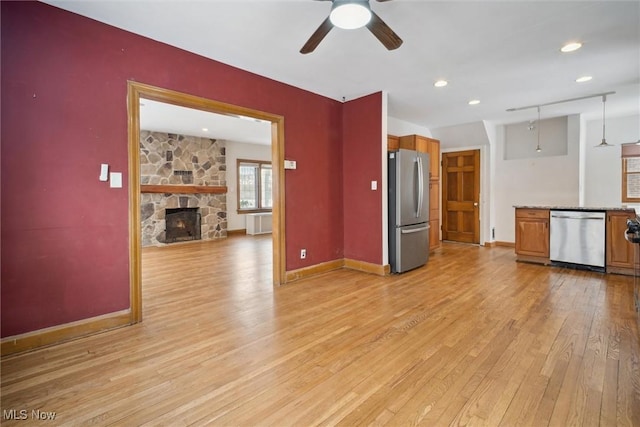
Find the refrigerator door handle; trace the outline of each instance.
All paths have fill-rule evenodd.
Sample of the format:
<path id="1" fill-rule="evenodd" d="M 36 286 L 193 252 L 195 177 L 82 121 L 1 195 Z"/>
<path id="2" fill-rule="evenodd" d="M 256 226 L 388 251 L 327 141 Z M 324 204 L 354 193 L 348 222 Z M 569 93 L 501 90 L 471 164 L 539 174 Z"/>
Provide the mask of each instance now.
<path id="1" fill-rule="evenodd" d="M 427 226 L 414 229 L 406 230 L 401 230 L 401 234 L 408 234 L 420 232 L 428 230 L 430 227 L 428 224 Z"/>
<path id="2" fill-rule="evenodd" d="M 424 186 L 423 181 L 423 166 L 421 157 L 417 157 L 418 171 L 418 202 L 416 210 L 416 218 L 420 218 L 420 212 L 422 211 L 423 199 Z"/>

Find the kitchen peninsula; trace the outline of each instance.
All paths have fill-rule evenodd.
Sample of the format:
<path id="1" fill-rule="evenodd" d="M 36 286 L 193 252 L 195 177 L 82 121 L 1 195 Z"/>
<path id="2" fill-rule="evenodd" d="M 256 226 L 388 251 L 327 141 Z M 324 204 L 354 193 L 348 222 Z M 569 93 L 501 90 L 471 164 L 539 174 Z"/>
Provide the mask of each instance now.
<path id="1" fill-rule="evenodd" d="M 548 265 L 573 265 L 603 272 L 630 275 L 634 274 L 634 246 L 624 238 L 627 227 L 627 219 L 637 217 L 633 208 L 543 206 L 515 206 L 515 249 L 517 261 L 533 262 Z M 589 261 L 580 262 L 580 256 Z"/>

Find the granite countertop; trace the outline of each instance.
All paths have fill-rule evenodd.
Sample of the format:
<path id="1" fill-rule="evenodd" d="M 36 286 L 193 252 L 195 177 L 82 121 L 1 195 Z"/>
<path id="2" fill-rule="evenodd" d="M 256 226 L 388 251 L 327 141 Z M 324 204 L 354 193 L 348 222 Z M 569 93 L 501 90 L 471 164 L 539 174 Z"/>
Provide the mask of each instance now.
<path id="1" fill-rule="evenodd" d="M 549 205 L 551 206 L 535 205 L 514 205 L 514 208 L 537 209 L 561 210 L 578 211 L 632 211 L 635 209 L 632 207 L 626 207 L 622 206 L 614 207 L 586 207 L 564 206 L 557 206 Z"/>

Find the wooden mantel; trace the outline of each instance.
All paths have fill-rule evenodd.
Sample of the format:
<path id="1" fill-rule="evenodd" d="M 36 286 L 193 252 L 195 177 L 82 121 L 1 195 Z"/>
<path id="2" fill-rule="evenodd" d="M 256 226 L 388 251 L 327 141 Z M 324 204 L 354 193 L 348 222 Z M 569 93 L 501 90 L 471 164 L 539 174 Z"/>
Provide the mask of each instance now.
<path id="1" fill-rule="evenodd" d="M 161 193 L 184 194 L 223 194 L 227 193 L 227 186 L 211 186 L 189 185 L 141 185 L 141 193 Z"/>

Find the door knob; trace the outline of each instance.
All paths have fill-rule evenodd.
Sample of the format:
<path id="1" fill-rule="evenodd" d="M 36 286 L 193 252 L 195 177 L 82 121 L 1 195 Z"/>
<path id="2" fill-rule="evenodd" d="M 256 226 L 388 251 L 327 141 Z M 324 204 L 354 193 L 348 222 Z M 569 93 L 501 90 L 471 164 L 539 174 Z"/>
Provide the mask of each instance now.
<path id="1" fill-rule="evenodd" d="M 474 202 L 473 206 L 474 204 L 474 207 L 476 207 L 478 206 L 478 202 Z"/>

